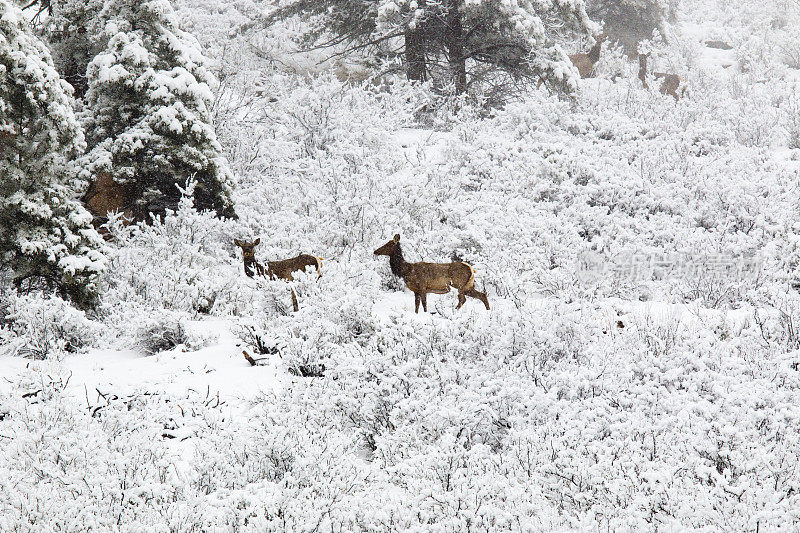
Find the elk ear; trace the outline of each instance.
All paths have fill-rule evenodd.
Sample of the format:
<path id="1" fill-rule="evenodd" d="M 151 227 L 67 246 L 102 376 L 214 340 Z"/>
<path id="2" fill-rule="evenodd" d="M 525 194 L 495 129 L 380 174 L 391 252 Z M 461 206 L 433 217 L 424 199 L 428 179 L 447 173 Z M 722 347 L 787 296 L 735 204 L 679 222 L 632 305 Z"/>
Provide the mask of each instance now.
<path id="1" fill-rule="evenodd" d="M 253 242 L 253 246 L 255 246 L 259 244 L 260 242 L 260 238 L 258 238 Z"/>
<path id="2" fill-rule="evenodd" d="M 396 233 L 393 239 L 395 242 L 399 242 L 400 238 L 400 234 L 398 233 L 397 235 Z"/>
<path id="3" fill-rule="evenodd" d="M 234 244 L 237 246 L 242 247 L 243 245 L 238 239 L 234 239 Z"/>

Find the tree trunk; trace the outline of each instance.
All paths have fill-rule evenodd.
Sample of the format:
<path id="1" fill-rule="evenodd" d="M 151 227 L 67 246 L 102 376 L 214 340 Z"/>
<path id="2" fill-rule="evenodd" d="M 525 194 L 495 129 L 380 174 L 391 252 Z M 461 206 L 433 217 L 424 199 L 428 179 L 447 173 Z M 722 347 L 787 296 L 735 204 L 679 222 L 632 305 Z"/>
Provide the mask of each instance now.
<path id="1" fill-rule="evenodd" d="M 448 0 L 448 8 L 446 18 L 445 45 L 447 53 L 451 77 L 454 84 L 456 94 L 462 94 L 466 92 L 467 87 L 466 62 L 464 52 L 464 36 L 462 24 L 462 15 L 460 9 L 463 0 Z"/>
<path id="2" fill-rule="evenodd" d="M 413 29 L 406 27 L 405 34 L 405 50 L 407 74 L 407 79 L 423 82 L 427 80 L 427 64 L 426 66 L 424 31 L 421 23 L 417 22 Z"/>

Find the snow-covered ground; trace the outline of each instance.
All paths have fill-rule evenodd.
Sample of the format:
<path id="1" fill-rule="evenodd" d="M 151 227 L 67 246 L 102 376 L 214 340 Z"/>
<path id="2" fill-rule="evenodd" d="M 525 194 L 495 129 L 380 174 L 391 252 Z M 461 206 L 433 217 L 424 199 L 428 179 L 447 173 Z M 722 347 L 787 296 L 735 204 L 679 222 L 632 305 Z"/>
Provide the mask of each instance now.
<path id="1" fill-rule="evenodd" d="M 242 356 L 242 342 L 233 336 L 228 322 L 219 318 L 186 323 L 186 327 L 217 339 L 201 350 L 189 350 L 182 346 L 147 357 L 137 350 L 92 349 L 83 354 L 64 354 L 55 366 L 59 372 L 68 374 L 71 380 L 63 392 L 77 400 L 86 399 L 87 390 L 96 404 L 98 394 L 111 392 L 119 396 L 128 396 L 144 390 L 178 396 L 191 392 L 215 394 L 229 403 L 240 403 L 264 392 L 279 391 L 286 369 L 279 366 L 279 361 L 273 360 L 254 368 Z M 21 358 L 8 356 L 0 359 L 0 373 L 7 379 L 2 385 L 7 393 L 9 385 L 19 380 L 21 374 L 30 369 L 31 362 Z M 32 363 L 37 366 L 49 363 Z"/>

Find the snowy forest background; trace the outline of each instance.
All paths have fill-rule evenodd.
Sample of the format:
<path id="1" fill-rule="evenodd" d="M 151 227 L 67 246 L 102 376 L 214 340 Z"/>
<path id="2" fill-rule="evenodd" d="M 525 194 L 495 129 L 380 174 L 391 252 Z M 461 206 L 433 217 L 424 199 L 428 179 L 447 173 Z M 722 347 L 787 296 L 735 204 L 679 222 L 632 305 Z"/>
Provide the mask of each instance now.
<path id="1" fill-rule="evenodd" d="M 791 0 L 598 0 L 433 2 L 417 1 L 55 0 L 30 4 L 0 0 L 0 479 L 0 531 L 797 531 L 800 521 L 800 4 Z M 408 261 L 468 261 L 493 309 L 472 300 L 455 312 L 456 297 L 431 295 L 429 313 L 413 313 L 413 296 L 372 251 L 400 232 Z M 255 257 L 264 262 L 308 252 L 324 258 L 321 279 L 310 271 L 293 282 L 301 308 L 293 313 L 287 282 L 245 276 L 235 239 L 260 240 Z M 608 34 L 592 78 L 581 79 L 565 55 L 588 50 L 602 30 Z M 455 64 L 451 27 L 451 5 L 460 5 L 470 60 Z M 681 76 L 681 98 L 661 93 L 655 71 Z M 648 90 L 639 78 L 638 53 L 649 54 Z M 96 195 L 101 183 L 112 184 L 110 195 Z"/>

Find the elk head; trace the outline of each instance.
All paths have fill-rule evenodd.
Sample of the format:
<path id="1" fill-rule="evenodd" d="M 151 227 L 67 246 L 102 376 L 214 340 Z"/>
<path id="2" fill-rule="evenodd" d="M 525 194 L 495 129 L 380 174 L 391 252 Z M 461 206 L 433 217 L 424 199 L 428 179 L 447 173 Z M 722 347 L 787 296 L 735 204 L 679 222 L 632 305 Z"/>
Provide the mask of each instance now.
<path id="1" fill-rule="evenodd" d="M 260 238 L 257 238 L 254 242 L 239 241 L 238 239 L 234 239 L 234 244 L 242 249 L 243 258 L 245 273 L 248 277 L 253 277 L 256 272 L 259 275 L 264 275 L 264 268 L 255 258 L 254 248 L 260 243 Z M 253 269 L 255 266 L 255 273 Z"/>
<path id="2" fill-rule="evenodd" d="M 234 239 L 234 244 L 242 249 L 243 258 L 253 260 L 255 259 L 254 249 L 260 242 L 260 238 L 257 238 L 256 240 L 250 243 L 243 241 L 239 241 L 238 239 Z"/>
<path id="3" fill-rule="evenodd" d="M 374 251 L 374 255 L 379 255 L 392 256 L 396 251 L 399 245 L 400 235 L 396 234 L 393 239 L 389 241 Z"/>

